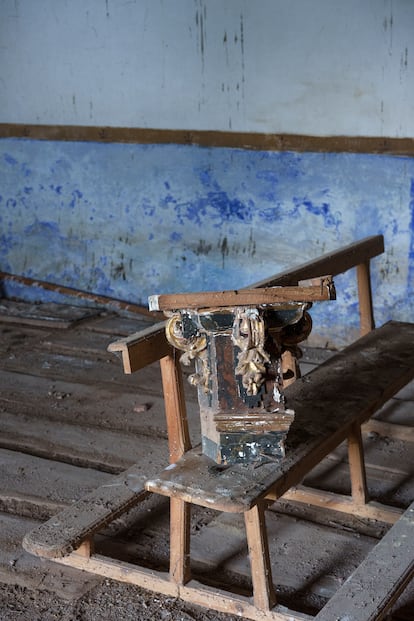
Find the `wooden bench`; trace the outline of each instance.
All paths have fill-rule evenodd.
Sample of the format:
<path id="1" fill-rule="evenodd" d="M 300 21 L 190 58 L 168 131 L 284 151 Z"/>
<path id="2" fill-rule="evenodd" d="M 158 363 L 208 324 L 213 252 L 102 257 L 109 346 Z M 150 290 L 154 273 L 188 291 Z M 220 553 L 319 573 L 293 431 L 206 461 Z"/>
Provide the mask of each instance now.
<path id="1" fill-rule="evenodd" d="M 295 490 L 306 474 L 343 440 L 348 439 L 352 497 L 337 497 L 334 508 L 393 523 L 400 517 L 401 511 L 369 502 L 366 483 L 360 425 L 414 376 L 413 325 L 392 322 L 364 337 L 289 387 L 285 393 L 297 414 L 289 435 L 286 458 L 280 464 L 266 463 L 259 467 L 238 465 L 223 469 L 190 446 L 179 365 L 163 334 L 164 328 L 160 326 L 116 343 L 110 350 L 122 353 L 126 372 L 132 372 L 157 359 L 161 362 L 170 450 L 170 465 L 161 474 L 147 473 L 147 480 L 133 467 L 26 535 L 23 544 L 26 550 L 90 572 L 128 582 L 220 611 L 232 613 L 252 619 L 303 621 L 314 617 L 284 608 L 276 603 L 265 526 L 265 510 L 267 503 Z M 224 511 L 244 513 L 252 570 L 253 600 L 204 586 L 192 579 L 190 569 L 190 504 L 198 504 Z M 150 491 L 171 497 L 170 574 L 153 570 L 93 554 L 93 535 L 129 508 L 143 499 Z M 360 272 L 369 278 L 369 259 L 361 250 L 366 242 L 368 257 L 381 252 L 381 239 L 373 238 L 339 253 L 341 272 L 364 258 Z M 340 273 L 331 269 L 337 258 L 331 254 L 329 258 L 321 259 L 318 268 L 311 274 L 309 266 L 297 271 L 290 283 L 325 272 Z M 372 302 L 368 294 L 369 320 L 361 321 L 361 332 L 370 332 L 363 324 L 372 328 Z M 312 501 L 312 492 L 300 489 L 307 503 Z M 274 278 L 258 284 L 276 284 Z"/>
<path id="2" fill-rule="evenodd" d="M 414 501 L 398 521 L 375 547 L 324 607 L 319 614 L 315 617 L 315 621 L 380 621 L 408 584 L 414 575 Z"/>

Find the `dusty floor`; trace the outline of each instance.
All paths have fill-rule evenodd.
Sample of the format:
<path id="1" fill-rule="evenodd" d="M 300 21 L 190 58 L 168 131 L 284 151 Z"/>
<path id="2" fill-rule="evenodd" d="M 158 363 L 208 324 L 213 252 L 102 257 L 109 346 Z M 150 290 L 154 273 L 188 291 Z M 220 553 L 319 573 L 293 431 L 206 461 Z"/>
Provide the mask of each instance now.
<path id="1" fill-rule="evenodd" d="M 229 620 L 238 618 L 206 610 L 124 584 L 89 575 L 31 556 L 20 547 L 24 533 L 135 462 L 141 464 L 143 473 L 165 466 L 167 443 L 159 370 L 156 364 L 132 376 L 124 376 L 120 360 L 105 350 L 110 342 L 150 325 L 147 318 L 81 311 L 71 308 L 34 307 L 0 302 L 0 620 L 45 621 L 59 618 L 65 621 L 134 620 Z M 280 602 L 313 613 L 321 607 L 388 528 L 383 524 L 364 521 L 283 501 L 273 504 L 267 516 L 274 576 Z M 414 466 L 412 458 L 414 384 L 410 385 L 386 406 L 377 418 L 403 426 L 401 436 L 392 438 L 370 427 L 364 434 L 370 494 L 381 501 L 404 509 L 414 497 Z M 221 585 L 234 584 L 243 591 L 250 592 L 249 568 L 243 529 L 238 518 L 200 509 L 192 516 L 192 547 L 193 569 L 196 574 Z M 123 517 L 96 542 L 97 549 L 129 561 L 137 561 L 164 570 L 168 563 L 168 502 L 153 497 Z M 316 487 L 346 493 L 349 486 L 345 447 L 340 447 L 307 478 Z M 414 620 L 414 589 L 409 589 L 394 609 L 393 620 Z M 194 442 L 200 436 L 195 393 L 187 387 L 188 413 Z M 309 352 L 302 364 L 304 373 L 318 363 L 324 352 Z"/>

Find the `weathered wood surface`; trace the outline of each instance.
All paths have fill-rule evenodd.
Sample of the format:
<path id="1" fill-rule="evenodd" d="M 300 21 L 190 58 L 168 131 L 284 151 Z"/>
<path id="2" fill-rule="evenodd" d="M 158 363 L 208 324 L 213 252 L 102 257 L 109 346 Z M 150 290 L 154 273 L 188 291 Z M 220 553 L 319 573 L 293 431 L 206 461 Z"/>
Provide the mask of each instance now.
<path id="1" fill-rule="evenodd" d="M 49 561 L 44 560 L 40 562 L 37 558 L 26 552 L 21 546 L 21 542 L 26 532 L 36 527 L 38 522 L 32 519 L 0 513 L 0 582 L 29 588 L 35 590 L 43 590 L 56 593 L 63 599 L 72 600 L 85 594 L 102 580 L 99 576 L 81 573 L 77 570 L 69 567 L 61 567 Z M 0 600 L 0 618 L 5 620 L 11 618 L 3 608 Z"/>
<path id="2" fill-rule="evenodd" d="M 215 291 L 188 293 L 152 295 L 149 299 L 150 310 L 198 309 L 211 308 L 222 308 L 242 306 L 281 305 L 292 302 L 310 302 L 331 300 L 335 299 L 335 291 L 331 278 L 325 277 L 318 285 L 302 286 L 281 286 L 233 290 L 235 291 Z"/>
<path id="3" fill-rule="evenodd" d="M 252 287 L 263 287 L 296 285 L 299 281 L 329 274 L 333 276 L 345 272 L 354 267 L 384 252 L 384 239 L 382 235 L 375 235 L 353 243 L 336 251 L 329 252 L 322 256 L 300 265 L 264 279 L 253 284 Z"/>
<path id="4" fill-rule="evenodd" d="M 328 274 L 335 275 L 342 273 L 360 264 L 365 263 L 374 257 L 384 252 L 384 239 L 382 235 L 377 235 L 360 240 L 336 251 L 330 252 L 323 256 L 250 285 L 249 289 L 278 286 L 296 286 L 302 280 L 310 279 Z M 141 358 L 141 333 L 136 333 L 129 336 L 127 348 L 122 343 L 123 353 L 123 359 L 126 373 L 132 373 L 142 367 Z M 160 342 L 165 341 L 162 346 L 168 347 L 165 335 L 164 323 L 154 325 L 148 333 L 146 339 L 149 348 L 152 341 L 156 347 L 161 347 Z M 366 323 L 366 317 L 361 317 L 362 328 Z M 369 305 L 369 315 L 372 315 L 372 299 Z M 118 351 L 115 342 L 110 351 Z"/>
<path id="5" fill-rule="evenodd" d="M 187 501 L 224 511 L 239 512 L 248 510 L 269 491 L 280 497 L 292 486 L 299 484 L 305 475 L 325 456 L 347 437 L 353 425 L 365 421 L 403 386 L 414 377 L 414 325 L 392 322 L 369 334 L 330 359 L 305 377 L 291 385 L 286 391 L 287 403 L 295 410 L 295 419 L 288 436 L 286 457 L 280 464 L 266 463 L 259 467 L 238 465 L 227 468 L 218 468 L 197 449 L 186 454 L 178 463 L 162 472 L 159 477 L 147 481 L 147 490 L 162 494 L 179 497 Z"/>
<path id="6" fill-rule="evenodd" d="M 128 319 L 120 318 L 119 326 L 111 316 L 94 318 L 63 331 L 46 325 L 33 327 L 10 323 L 0 325 L 0 439 L 3 411 L 12 431 L 12 418 L 15 414 L 15 451 L 0 449 L 0 509 L 7 512 L 18 527 L 9 529 L 2 525 L 0 536 L 1 550 L 13 545 L 12 553 L 0 555 L 0 580 L 36 588 L 46 588 L 63 596 L 78 597 L 91 585 L 86 574 L 41 560 L 21 549 L 23 535 L 36 526 L 36 522 L 26 520 L 29 515 L 44 520 L 66 505 L 71 505 L 110 479 L 112 475 L 97 469 L 100 465 L 84 468 L 66 462 L 74 449 L 73 441 L 85 428 L 92 443 L 84 442 L 75 448 L 87 465 L 95 460 L 100 445 L 108 447 L 104 430 L 118 431 L 112 438 L 120 440 L 131 434 L 136 438 L 136 447 L 130 444 L 132 464 L 149 439 L 163 438 L 166 447 L 166 429 L 159 371 L 153 366 L 125 379 L 119 360 L 106 362 L 105 353 L 97 351 L 104 341 L 98 338 L 95 345 L 86 333 L 99 332 L 113 338 L 132 332 L 135 328 Z M 270 549 L 275 580 L 282 593 L 282 601 L 294 608 L 298 605 L 299 593 L 303 594 L 305 607 L 315 594 L 322 599 L 331 596 L 346 573 L 340 563 L 337 574 L 331 575 L 331 559 L 328 548 L 334 550 L 336 531 L 344 537 L 340 550 L 349 550 L 349 561 L 359 547 L 364 523 L 347 516 L 313 511 L 308 507 L 282 501 L 274 504 L 266 516 L 270 532 Z M 168 568 L 168 500 L 158 496 L 150 496 L 131 511 L 114 521 L 112 530 L 104 529 L 105 538 L 97 537 L 97 552 L 136 560 L 143 558 L 148 565 Z M 197 572 L 222 583 L 248 579 L 248 565 L 244 543 L 240 543 L 240 552 L 222 549 L 223 564 L 202 563 L 203 545 L 200 552 L 196 541 L 205 531 L 213 513 L 200 508 L 192 518 L 193 555 Z M 371 448 L 368 464 L 369 485 L 375 484 L 376 493 L 381 494 L 381 475 L 384 489 L 403 502 L 410 493 L 408 450 L 389 440 L 381 445 L 399 457 L 393 471 L 381 470 L 382 453 L 371 450 L 377 443 L 365 434 Z M 52 438 L 62 422 L 65 426 L 58 455 L 43 453 L 43 458 L 21 452 L 37 421 L 44 430 L 48 424 Z M 235 602 L 225 594 L 209 600 L 208 588 L 198 588 L 187 596 L 219 606 L 220 602 L 227 611 L 244 609 L 249 615 L 252 610 L 248 597 Z M 318 557 L 318 537 L 324 539 L 310 519 L 333 525 L 326 552 Z M 345 485 L 347 464 L 340 461 L 328 458 L 323 476 L 318 477 L 318 484 L 322 483 L 330 469 L 340 467 L 342 473 L 337 482 L 338 492 Z M 305 535 L 315 553 L 305 565 L 299 544 L 297 553 L 288 544 L 300 539 L 300 532 Z M 187 392 L 187 410 L 191 426 L 198 421 L 194 390 L 190 386 Z M 414 399 L 413 384 L 398 393 L 398 406 L 404 406 Z M 114 447 L 99 453 L 106 470 L 115 451 Z M 156 473 L 166 462 L 169 452 L 165 449 L 154 462 Z M 86 373 L 79 371 L 84 348 L 90 352 L 84 357 L 92 362 Z M 47 361 L 50 352 L 55 353 L 56 366 L 41 368 L 38 360 Z M 396 419 L 403 424 L 406 418 L 411 422 L 410 409 L 400 409 Z M 243 531 L 235 522 L 226 529 L 243 539 Z M 32 449 L 37 441 L 46 448 L 48 439 L 35 434 Z M 300 517 L 269 515 L 280 506 L 280 510 Z M 126 568 L 120 561 L 114 561 L 121 580 Z M 225 535 L 219 532 L 215 541 L 217 552 Z M 406 490 L 403 497 L 398 496 L 402 484 Z M 150 505 L 156 498 L 159 504 L 149 511 Z M 76 363 L 73 370 L 70 363 L 72 354 Z M 413 615 L 407 614 L 403 618 L 411 621 Z M 5 362 L 14 366 L 5 371 Z M 144 404 L 150 404 L 149 409 L 141 411 Z M 102 368 L 111 368 L 113 376 Z M 22 445 L 19 447 L 20 424 Z M 93 442 L 91 433 L 98 431 Z M 85 345 L 80 334 L 85 334 Z M 213 527 L 210 536 L 215 539 Z M 67 433 L 72 426 L 74 433 Z"/>
<path id="7" fill-rule="evenodd" d="M 165 327 L 166 323 L 162 322 L 125 338 L 112 343 L 108 347 L 108 351 L 112 353 L 121 353 L 125 373 L 129 374 L 139 370 L 167 355 L 171 353 L 172 349 L 165 336 Z"/>
<path id="8" fill-rule="evenodd" d="M 414 502 L 405 513 L 377 545 L 316 617 L 314 621 L 331 621 L 339 618 L 348 621 L 381 621 L 398 596 L 407 585 L 414 575 Z"/>
<path id="9" fill-rule="evenodd" d="M 54 303 L 28 305 L 27 303 L 12 302 L 1 298 L 0 303 L 0 319 L 2 322 L 23 324 L 64 329 L 72 327 L 80 322 L 99 316 L 100 311 L 96 309 L 90 309 L 67 305 L 61 305 Z"/>
<path id="10" fill-rule="evenodd" d="M 134 466 L 117 477 L 112 478 L 72 506 L 68 507 L 58 514 L 28 533 L 24 538 L 23 545 L 26 550 L 36 555 L 48 558 L 57 558 L 67 555 L 78 547 L 82 541 L 103 528 L 110 522 L 146 497 L 145 484 L 146 475 L 141 466 Z"/>

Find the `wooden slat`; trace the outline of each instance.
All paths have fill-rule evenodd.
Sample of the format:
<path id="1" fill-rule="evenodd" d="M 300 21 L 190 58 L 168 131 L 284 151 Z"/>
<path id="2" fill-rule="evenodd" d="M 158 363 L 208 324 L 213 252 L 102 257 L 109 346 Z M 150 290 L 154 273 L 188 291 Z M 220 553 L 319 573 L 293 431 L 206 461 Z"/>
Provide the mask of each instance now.
<path id="1" fill-rule="evenodd" d="M 366 503 L 356 504 L 352 497 L 299 485 L 290 489 L 283 495 L 283 499 L 308 504 L 325 509 L 336 511 L 356 516 L 367 519 L 375 520 L 390 524 L 393 524 L 402 516 L 403 510 L 372 501 Z M 275 495 L 270 494 L 266 497 L 273 500 L 277 499 Z"/>
<path id="2" fill-rule="evenodd" d="M 367 557 L 315 618 L 315 621 L 333 621 L 333 619 L 343 619 L 347 621 L 381 621 L 397 598 L 401 593 L 414 575 L 414 503 L 413 503 L 385 536 L 374 548 Z"/>
<path id="3" fill-rule="evenodd" d="M 158 468 L 166 465 L 168 452 L 167 441 L 163 438 L 147 436 L 142 443 L 142 436 L 88 426 L 82 426 L 63 423 L 55 424 L 46 419 L 33 416 L 29 417 L 3 411 L 1 417 L 0 448 L 29 452 L 34 455 L 85 467 L 90 467 L 107 472 L 117 474 L 135 463 L 140 462 L 144 473 L 146 469 L 146 462 L 150 459 Z"/>
<path id="4" fill-rule="evenodd" d="M 249 286 L 249 289 L 278 286 L 296 286 L 300 281 L 327 274 L 335 275 L 346 271 L 384 252 L 384 239 L 382 235 L 377 235 L 360 240 L 336 251 L 329 252 L 321 257 L 300 265 L 257 282 Z M 132 373 L 142 368 L 147 355 L 149 360 L 154 361 L 167 354 L 168 343 L 165 334 L 165 323 L 159 323 L 148 330 L 134 334 L 126 339 L 122 339 L 113 343 L 108 347 L 108 351 L 114 353 L 121 352 L 125 373 Z"/>
<path id="5" fill-rule="evenodd" d="M 362 428 L 363 433 L 375 433 L 382 437 L 386 437 L 407 442 L 414 442 L 414 428 L 408 425 L 406 425 L 391 423 L 376 419 L 371 419 L 365 423 Z"/>
<path id="6" fill-rule="evenodd" d="M 56 562 L 109 578 L 135 585 L 173 597 L 178 597 L 185 601 L 217 611 L 235 615 L 255 621 L 313 621 L 313 617 L 307 614 L 291 610 L 283 606 L 276 606 L 270 611 L 259 611 L 249 598 L 203 585 L 194 580 L 183 586 L 177 584 L 169 580 L 166 574 L 140 567 L 126 562 L 108 558 L 101 555 L 94 555 L 88 559 L 79 555 L 73 554 L 64 558 L 56 559 Z"/>
<path id="7" fill-rule="evenodd" d="M 68 554 L 80 546 L 85 539 L 89 539 L 94 533 L 100 530 L 117 517 L 145 498 L 146 494 L 144 486 L 145 478 L 141 467 L 133 466 L 122 474 L 109 480 L 81 500 L 68 507 L 58 514 L 28 533 L 24 537 L 23 546 L 27 551 L 39 556 L 50 558 L 58 558 Z"/>
<path id="8" fill-rule="evenodd" d="M 245 132 L 187 129 L 180 130 L 148 128 L 96 126 L 28 124 L 1 123 L 0 128 L 0 138 L 19 137 L 41 140 L 111 142 L 145 144 L 173 144 L 196 145 L 207 147 L 220 147 L 271 151 L 326 152 L 383 153 L 393 155 L 414 155 L 414 140 L 410 138 L 375 136 L 313 136 L 296 134 Z"/>
<path id="9" fill-rule="evenodd" d="M 112 353 L 121 353 L 125 373 L 130 374 L 162 358 L 171 354 L 172 349 L 166 338 L 165 331 L 166 322 L 160 322 L 146 329 L 114 342 L 108 346 L 108 351 Z"/>
<path id="10" fill-rule="evenodd" d="M 329 274 L 333 276 L 345 272 L 354 267 L 367 261 L 372 258 L 384 252 L 384 239 L 382 235 L 377 235 L 362 239 L 338 250 L 329 252 L 308 262 L 304 263 L 280 273 L 274 275 L 250 285 L 250 288 L 262 287 L 296 285 L 299 281 Z"/>
<path id="11" fill-rule="evenodd" d="M 101 311 L 97 309 L 83 308 L 76 306 L 52 303 L 34 304 L 24 303 L 1 299 L 0 302 L 0 322 L 17 323 L 20 325 L 26 325 L 65 329 L 69 328 L 83 321 L 99 316 Z M 0 280 L 4 274 L 0 271 Z"/>
<path id="12" fill-rule="evenodd" d="M 330 452 L 346 439 L 355 424 L 360 424 L 366 420 L 404 385 L 414 377 L 414 324 L 391 322 L 365 336 L 308 374 L 304 380 L 296 382 L 286 389 L 287 402 L 295 412 L 295 419 L 288 436 L 288 445 L 285 458 L 277 466 L 267 463 L 257 468 L 234 465 L 225 470 L 214 467 L 214 463 L 196 450 L 187 453 L 174 467 L 164 471 L 155 479 L 148 479 L 147 489 L 161 494 L 177 496 L 186 501 L 231 512 L 248 511 L 262 496 L 272 491 L 278 498 L 291 487 L 300 483 L 304 476 Z"/>
<path id="13" fill-rule="evenodd" d="M 156 315 L 150 313 L 146 307 L 132 303 L 102 295 L 76 289 L 62 285 L 28 277 L 22 275 L 18 275 L 0 271 L 0 280 L 8 280 L 13 282 L 17 282 L 28 287 L 40 288 L 76 298 L 90 301 L 99 304 L 122 310 L 152 317 L 156 321 Z M 94 313 L 100 312 L 95 309 Z"/>
<path id="14" fill-rule="evenodd" d="M 335 292 L 331 278 L 321 279 L 320 285 L 302 286 L 270 287 L 258 289 L 246 289 L 223 291 L 215 291 L 188 293 L 155 295 L 149 297 L 149 305 L 151 310 L 199 309 L 208 308 L 218 308 L 244 306 L 252 306 L 282 304 L 294 302 L 311 302 L 335 299 Z"/>

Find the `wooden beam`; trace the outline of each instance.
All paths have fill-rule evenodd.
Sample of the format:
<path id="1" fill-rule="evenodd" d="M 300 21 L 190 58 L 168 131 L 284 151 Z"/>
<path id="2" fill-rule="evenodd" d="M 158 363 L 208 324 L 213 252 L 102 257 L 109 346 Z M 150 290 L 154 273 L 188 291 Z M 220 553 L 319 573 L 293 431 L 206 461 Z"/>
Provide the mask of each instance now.
<path id="1" fill-rule="evenodd" d="M 376 419 L 371 419 L 362 425 L 362 433 L 375 433 L 382 437 L 386 437 L 407 442 L 414 442 L 414 430 L 413 426 L 391 423 Z"/>
<path id="2" fill-rule="evenodd" d="M 166 356 L 171 355 L 173 351 L 166 338 L 165 331 L 166 322 L 160 322 L 148 328 L 116 341 L 110 344 L 107 349 L 110 353 L 121 353 L 125 373 L 130 374 L 143 368 L 149 364 L 157 361 Z"/>
<path id="3" fill-rule="evenodd" d="M 144 306 L 110 297 L 62 285 L 28 277 L 21 275 L 12 274 L 7 272 L 0 272 L 0 280 L 6 280 L 34 288 L 39 288 L 57 293 L 63 295 L 90 301 L 94 303 L 108 306 L 116 309 L 152 317 L 155 321 L 160 318 L 159 315 L 152 313 Z"/>
<path id="4" fill-rule="evenodd" d="M 130 584 L 133 584 L 152 591 L 176 598 L 223 613 L 232 614 L 254 621 L 313 621 L 313 616 L 291 610 L 283 606 L 276 606 L 270 611 L 259 611 L 248 597 L 206 586 L 194 580 L 183 586 L 170 581 L 167 574 L 103 556 L 98 554 L 88 558 L 72 553 L 71 555 L 54 561 L 61 564 L 83 570 L 98 575 Z"/>
<path id="5" fill-rule="evenodd" d="M 383 538 L 371 551 L 366 558 L 346 581 L 343 585 L 316 616 L 314 621 L 332 621 L 337 618 L 349 621 L 381 621 L 414 575 L 414 502 Z"/>
<path id="6" fill-rule="evenodd" d="M 384 239 L 382 235 L 377 235 L 368 237 L 343 247 L 338 250 L 332 251 L 310 261 L 284 271 L 252 284 L 249 288 L 257 288 L 277 286 L 292 286 L 297 285 L 299 281 L 313 278 L 327 274 L 334 276 L 355 267 L 384 252 Z"/>
<path id="7" fill-rule="evenodd" d="M 393 524 L 402 516 L 403 510 L 385 505 L 374 501 L 357 505 L 351 497 L 327 491 L 315 489 L 301 485 L 291 488 L 283 494 L 283 500 L 287 500 L 310 505 L 347 514 L 353 515 L 360 518 L 375 520 L 389 524 Z M 272 500 L 276 500 L 279 498 L 273 494 L 269 494 L 266 499 Z"/>
<path id="8" fill-rule="evenodd" d="M 262 288 L 277 286 L 296 286 L 300 281 L 327 274 L 335 275 L 341 273 L 378 255 L 384 251 L 384 239 L 382 234 L 365 238 L 342 248 L 336 251 L 330 252 L 320 257 L 250 285 L 249 289 Z M 121 352 L 124 366 L 125 373 L 133 373 L 151 362 L 144 363 L 146 358 L 152 362 L 166 355 L 171 351 L 165 335 L 165 322 L 160 322 L 151 328 L 134 334 L 124 339 L 119 340 L 109 345 L 108 350 L 113 353 Z"/>
<path id="9" fill-rule="evenodd" d="M 411 138 L 351 136 L 314 136 L 278 133 L 238 132 L 187 129 L 181 130 L 158 129 L 131 127 L 86 126 L 66 125 L 23 124 L 2 123 L 0 127 L 0 138 L 18 137 L 39 140 L 64 141 L 82 141 L 148 144 L 176 144 L 272 151 L 371 153 L 414 156 L 414 140 Z"/>
<path id="10" fill-rule="evenodd" d="M 219 308 L 243 306 L 253 306 L 279 304 L 294 302 L 311 302 L 335 299 L 335 293 L 331 278 L 321 279 L 320 285 L 302 286 L 270 287 L 258 289 L 246 289 L 223 291 L 215 291 L 158 295 L 150 296 L 149 301 L 150 310 L 165 310 L 188 309 Z"/>

